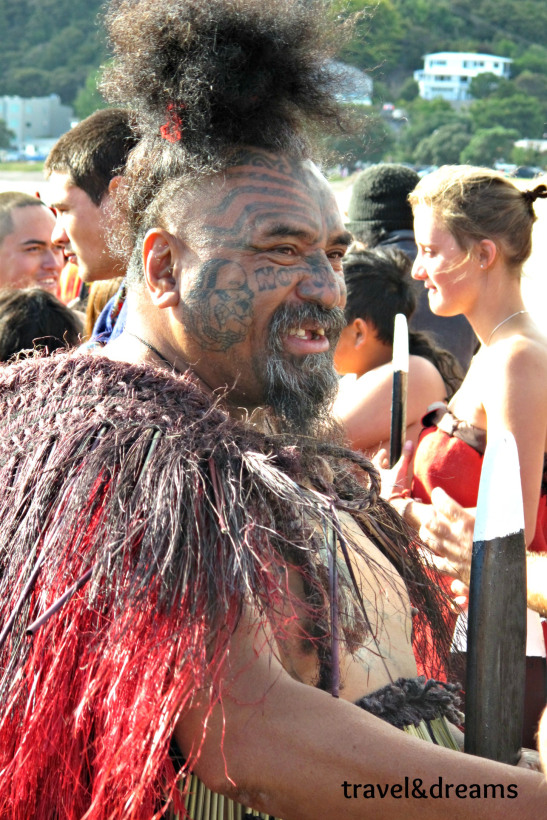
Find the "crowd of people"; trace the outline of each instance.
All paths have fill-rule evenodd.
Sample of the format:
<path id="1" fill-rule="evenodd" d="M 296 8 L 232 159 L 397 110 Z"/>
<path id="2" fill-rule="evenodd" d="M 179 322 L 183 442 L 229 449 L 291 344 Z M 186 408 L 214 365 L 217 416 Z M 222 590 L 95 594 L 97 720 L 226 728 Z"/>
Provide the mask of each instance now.
<path id="1" fill-rule="evenodd" d="M 503 762 L 462 754 L 461 683 L 452 679 L 451 652 L 455 602 L 466 597 L 478 484 L 487 436 L 509 429 L 516 441 L 521 467 L 531 630 L 537 630 L 526 697 L 530 703 L 523 745 L 545 750 L 536 733 L 547 692 L 545 645 L 539 616 L 547 617 L 547 341 L 531 321 L 520 295 L 521 267 L 530 254 L 535 199 L 547 196 L 541 183 L 523 191 L 494 170 L 447 166 L 421 180 L 403 165 L 369 167 L 356 178 L 346 220 L 316 163 L 316 132 L 339 127 L 342 118 L 331 54 L 332 30 L 319 0 L 112 0 L 104 18 L 113 55 L 102 84 L 112 107 L 96 112 L 58 140 L 45 165 L 52 201 L 12 193 L 0 195 L 0 571 L 0 817 L 38 820 L 177 817 L 207 820 L 257 816 L 271 820 L 380 817 L 439 818 L 438 795 L 456 818 L 538 818 L 547 802 L 547 783 L 532 751 Z M 383 448 L 389 444 L 394 319 L 401 312 L 411 323 L 405 463 L 387 471 Z"/>

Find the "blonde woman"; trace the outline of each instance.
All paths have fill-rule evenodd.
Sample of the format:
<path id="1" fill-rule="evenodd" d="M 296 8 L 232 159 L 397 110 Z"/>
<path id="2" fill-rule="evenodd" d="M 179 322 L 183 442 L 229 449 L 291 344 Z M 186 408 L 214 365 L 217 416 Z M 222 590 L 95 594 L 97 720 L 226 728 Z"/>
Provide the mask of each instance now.
<path id="1" fill-rule="evenodd" d="M 489 169 L 447 166 L 422 179 L 410 196 L 418 253 L 411 275 L 424 283 L 432 311 L 440 316 L 465 315 L 482 343 L 462 384 L 447 407 L 430 412 L 416 450 L 410 498 L 392 501 L 416 527 L 442 538 L 444 530 L 463 526 L 457 507 L 474 508 L 476 501 L 486 437 L 504 429 L 511 431 L 517 443 L 521 471 L 527 548 L 533 552 L 547 552 L 547 488 L 544 476 L 547 447 L 547 341 L 534 324 L 522 300 L 520 282 L 523 264 L 530 254 L 535 199 L 547 196 L 547 187 L 541 184 L 523 192 L 505 177 Z M 460 539 L 460 549 L 451 554 L 453 573 L 464 577 L 469 562 L 470 538 Z M 452 515 L 441 516 L 430 506 L 439 494 L 439 487 L 458 504 L 452 506 Z"/>

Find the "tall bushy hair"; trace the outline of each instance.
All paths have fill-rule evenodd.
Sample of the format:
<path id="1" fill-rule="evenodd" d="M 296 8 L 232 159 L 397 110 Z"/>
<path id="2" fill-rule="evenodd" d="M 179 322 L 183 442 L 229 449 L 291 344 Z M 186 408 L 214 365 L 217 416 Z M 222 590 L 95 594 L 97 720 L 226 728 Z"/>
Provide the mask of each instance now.
<path id="1" fill-rule="evenodd" d="M 311 156 L 314 132 L 331 130 L 341 122 L 341 111 L 337 96 L 340 79 L 330 61 L 332 31 L 324 0 L 112 0 L 106 15 L 106 24 L 115 60 L 105 72 L 102 89 L 111 102 L 129 104 L 136 114 L 142 140 L 128 163 L 122 206 L 129 231 L 124 239 L 126 252 L 167 206 L 175 178 L 177 190 L 192 190 L 203 176 L 229 166 L 238 148 L 249 146 L 302 158 Z"/>

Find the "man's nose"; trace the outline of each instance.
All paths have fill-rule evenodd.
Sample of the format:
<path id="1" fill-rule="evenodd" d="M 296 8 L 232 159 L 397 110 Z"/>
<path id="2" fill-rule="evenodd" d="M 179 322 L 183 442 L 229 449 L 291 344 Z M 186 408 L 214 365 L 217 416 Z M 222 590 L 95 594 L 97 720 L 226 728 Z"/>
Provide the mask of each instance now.
<path id="1" fill-rule="evenodd" d="M 54 244 L 60 245 L 64 245 L 68 244 L 69 240 L 64 227 L 61 221 L 58 216 L 52 232 L 51 241 Z"/>
<path id="2" fill-rule="evenodd" d="M 308 260 L 306 272 L 300 279 L 297 286 L 297 294 L 303 301 L 312 302 L 328 309 L 336 307 L 344 307 L 346 291 L 342 272 L 336 272 L 325 255 L 318 255 Z"/>

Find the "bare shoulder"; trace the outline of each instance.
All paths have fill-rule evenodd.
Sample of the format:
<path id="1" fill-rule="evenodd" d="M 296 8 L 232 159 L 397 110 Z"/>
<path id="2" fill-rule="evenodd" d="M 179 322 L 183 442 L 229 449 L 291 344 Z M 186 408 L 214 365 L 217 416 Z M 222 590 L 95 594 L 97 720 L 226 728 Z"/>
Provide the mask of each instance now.
<path id="1" fill-rule="evenodd" d="M 521 386 L 525 385 L 531 390 L 547 393 L 547 339 L 538 333 L 531 335 L 517 334 L 502 340 L 496 344 L 484 351 L 482 366 L 483 373 L 497 374 L 514 384 Z"/>
<path id="2" fill-rule="evenodd" d="M 431 385 L 446 392 L 441 374 L 435 365 L 428 359 L 423 356 L 411 355 L 409 358 L 409 377 L 423 385 Z"/>
<path id="3" fill-rule="evenodd" d="M 538 334 L 534 335 L 517 334 L 502 340 L 484 351 L 482 358 L 480 371 L 481 383 L 480 387 L 483 403 L 488 419 L 488 430 L 498 423 L 506 429 L 512 430 L 520 444 L 521 460 L 525 457 L 522 450 L 525 441 L 533 442 L 541 438 L 541 453 L 547 445 L 547 341 Z"/>

